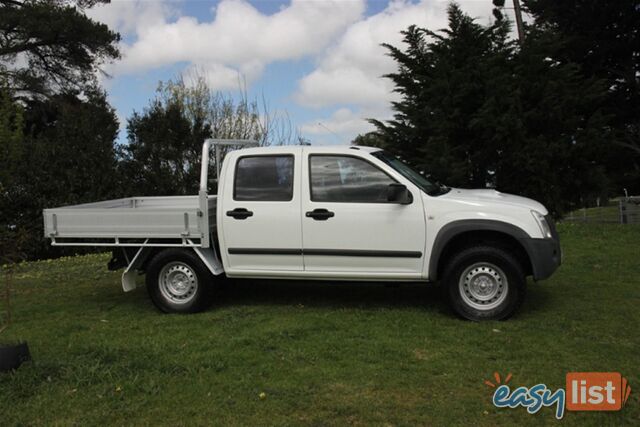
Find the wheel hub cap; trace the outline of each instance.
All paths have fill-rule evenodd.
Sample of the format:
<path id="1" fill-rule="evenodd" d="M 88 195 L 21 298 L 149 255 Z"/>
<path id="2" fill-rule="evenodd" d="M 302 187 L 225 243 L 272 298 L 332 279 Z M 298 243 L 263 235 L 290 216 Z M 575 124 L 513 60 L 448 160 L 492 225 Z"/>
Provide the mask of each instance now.
<path id="1" fill-rule="evenodd" d="M 479 310 L 490 310 L 495 308 L 501 304 L 507 296 L 508 290 L 508 284 L 506 276 L 500 268 L 490 263 L 477 263 L 464 270 L 460 278 L 459 286 L 459 290 L 463 300 L 467 304 L 472 307 Z"/>
<path id="2" fill-rule="evenodd" d="M 197 290 L 198 284 L 197 276 L 192 268 L 186 264 L 181 262 L 170 262 L 162 270 L 159 276 L 159 286 L 162 296 L 173 303 L 180 304 L 187 303 L 193 299 Z"/>

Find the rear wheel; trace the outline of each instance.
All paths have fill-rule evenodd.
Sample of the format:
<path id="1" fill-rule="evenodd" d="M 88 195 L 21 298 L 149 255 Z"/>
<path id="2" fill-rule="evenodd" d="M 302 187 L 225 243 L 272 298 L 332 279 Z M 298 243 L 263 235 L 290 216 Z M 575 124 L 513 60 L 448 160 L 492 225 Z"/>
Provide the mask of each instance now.
<path id="1" fill-rule="evenodd" d="M 200 311 L 207 306 L 213 282 L 213 276 L 196 254 L 192 250 L 174 249 L 168 249 L 160 252 L 148 263 L 146 275 L 146 284 L 148 292 L 154 304 L 162 311 L 168 313 L 191 313 Z"/>
<path id="2" fill-rule="evenodd" d="M 510 317 L 519 307 L 524 299 L 526 288 L 526 280 L 521 266 L 517 259 L 504 249 L 490 246 L 478 246 L 465 249 L 453 257 L 446 267 L 443 279 L 450 304 L 456 313 L 467 319 L 476 321 L 483 320 L 501 320 Z"/>

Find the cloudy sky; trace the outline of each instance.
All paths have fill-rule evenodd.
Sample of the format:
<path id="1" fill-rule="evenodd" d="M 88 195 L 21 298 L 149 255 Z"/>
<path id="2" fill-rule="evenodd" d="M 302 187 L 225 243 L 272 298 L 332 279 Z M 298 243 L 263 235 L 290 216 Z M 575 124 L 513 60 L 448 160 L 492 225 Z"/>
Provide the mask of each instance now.
<path id="1" fill-rule="evenodd" d="M 196 70 L 205 75 L 211 88 L 237 94 L 240 75 L 245 80 L 251 97 L 266 98 L 271 111 L 286 111 L 300 134 L 314 143 L 327 144 L 348 143 L 358 134 L 372 129 L 365 120 L 369 117 L 384 119 L 390 117 L 389 103 L 393 99 L 392 86 L 382 75 L 396 69 L 379 43 L 401 44 L 400 31 L 412 24 L 434 29 L 446 26 L 446 0 L 393 0 L 389 1 L 341 0 L 290 0 L 284 1 L 212 0 L 156 1 L 112 0 L 111 4 L 97 6 L 88 12 L 91 17 L 107 24 L 122 35 L 122 60 L 104 67 L 112 77 L 102 81 L 116 110 L 122 126 L 134 110 L 141 111 L 153 96 L 159 82 Z M 484 24 L 491 19 L 492 0 L 457 0 L 463 9 Z"/>

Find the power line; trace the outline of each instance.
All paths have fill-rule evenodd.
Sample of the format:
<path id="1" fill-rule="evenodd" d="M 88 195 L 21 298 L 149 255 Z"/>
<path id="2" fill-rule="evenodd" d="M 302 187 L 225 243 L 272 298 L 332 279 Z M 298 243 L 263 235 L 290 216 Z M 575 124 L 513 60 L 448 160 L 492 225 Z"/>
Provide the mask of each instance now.
<path id="1" fill-rule="evenodd" d="M 337 134 L 330 129 L 321 122 L 318 122 L 318 125 L 325 129 L 335 137 L 341 142 L 342 140 L 342 138 Z"/>

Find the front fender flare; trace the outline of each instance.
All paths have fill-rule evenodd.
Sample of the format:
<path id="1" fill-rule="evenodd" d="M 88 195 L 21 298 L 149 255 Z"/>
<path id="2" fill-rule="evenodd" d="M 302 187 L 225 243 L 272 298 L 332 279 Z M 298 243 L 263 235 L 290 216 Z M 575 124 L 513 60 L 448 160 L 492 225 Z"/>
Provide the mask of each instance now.
<path id="1" fill-rule="evenodd" d="M 532 238 L 522 229 L 516 226 L 502 221 L 478 219 L 468 219 L 466 220 L 459 220 L 451 222 L 442 227 L 437 234 L 433 244 L 429 262 L 428 276 L 430 281 L 437 281 L 439 272 L 438 268 L 441 256 L 448 243 L 454 238 L 464 232 L 477 231 L 494 231 L 506 234 L 516 239 L 523 247 L 531 260 L 531 255 L 527 246 L 523 244 L 523 240 Z"/>

